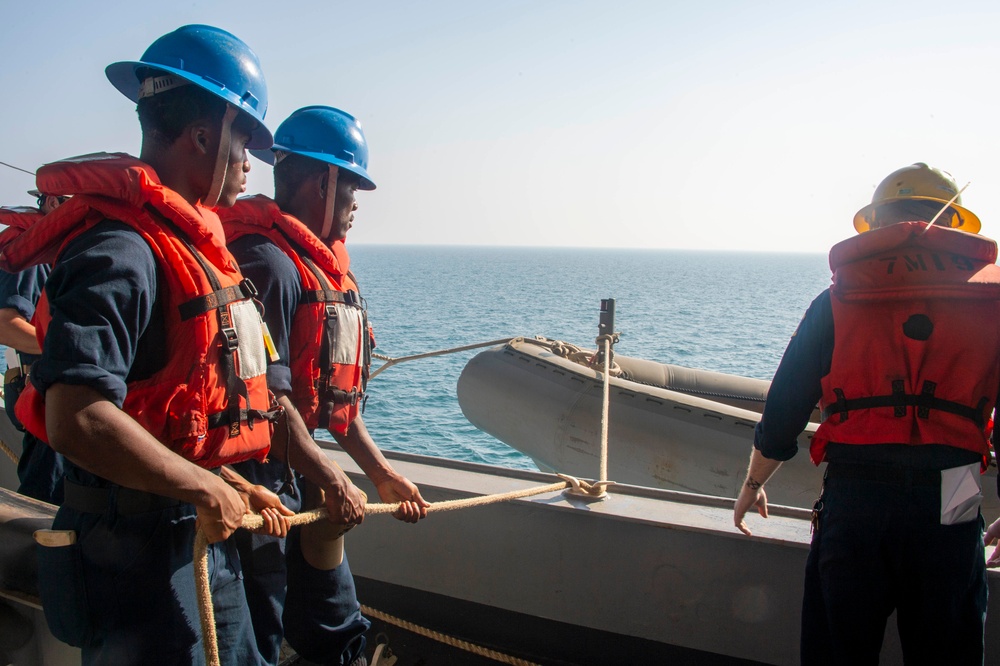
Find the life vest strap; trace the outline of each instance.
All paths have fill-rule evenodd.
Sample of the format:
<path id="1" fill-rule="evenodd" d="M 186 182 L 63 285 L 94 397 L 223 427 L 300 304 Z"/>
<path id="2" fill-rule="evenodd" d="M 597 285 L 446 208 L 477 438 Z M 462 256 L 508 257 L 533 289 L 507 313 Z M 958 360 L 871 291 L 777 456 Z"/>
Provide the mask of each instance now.
<path id="1" fill-rule="evenodd" d="M 329 377 L 317 379 L 317 388 L 322 400 L 329 403 L 355 405 L 361 400 L 365 399 L 365 393 L 357 387 L 353 387 L 349 392 L 329 385 Z"/>
<path id="2" fill-rule="evenodd" d="M 266 411 L 255 409 L 240 409 L 238 412 L 238 419 L 237 424 L 241 421 L 246 423 L 252 430 L 252 424 L 261 421 L 269 421 L 274 422 L 280 417 L 281 409 L 273 409 Z M 233 415 L 229 410 L 208 415 L 208 425 L 209 429 L 221 427 L 228 427 L 232 429 L 233 421 L 232 423 Z"/>
<path id="3" fill-rule="evenodd" d="M 303 294 L 302 303 L 340 303 L 360 307 L 360 296 L 352 290 L 344 292 L 333 290 L 322 289 L 318 290 L 307 291 Z"/>
<path id="4" fill-rule="evenodd" d="M 988 398 L 982 397 L 977 406 L 973 407 L 934 396 L 937 382 L 925 381 L 922 386 L 920 394 L 905 394 L 903 380 L 896 380 L 892 383 L 894 391 L 890 394 L 847 399 L 842 389 L 836 388 L 832 390 L 838 399 L 823 409 L 822 416 L 824 421 L 836 414 L 840 414 L 840 422 L 846 421 L 851 411 L 866 409 L 893 407 L 895 418 L 906 417 L 908 407 L 916 407 L 918 418 L 929 418 L 931 409 L 956 415 L 971 420 L 980 428 L 985 427 L 985 409 L 988 403 Z"/>
<path id="5" fill-rule="evenodd" d="M 240 284 L 218 289 L 208 294 L 194 298 L 180 305 L 179 310 L 181 320 L 185 321 L 194 317 L 237 301 L 255 297 L 258 292 L 250 280 L 244 279 Z"/>

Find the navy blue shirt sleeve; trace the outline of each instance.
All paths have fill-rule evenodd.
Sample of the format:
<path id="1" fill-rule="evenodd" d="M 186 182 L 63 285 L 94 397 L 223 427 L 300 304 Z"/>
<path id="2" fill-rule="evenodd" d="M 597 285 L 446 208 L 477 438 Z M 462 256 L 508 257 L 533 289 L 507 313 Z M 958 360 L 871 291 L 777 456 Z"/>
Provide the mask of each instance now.
<path id="1" fill-rule="evenodd" d="M 805 427 L 822 394 L 821 379 L 830 373 L 834 343 L 834 325 L 829 289 L 820 294 L 809 307 L 788 345 L 773 379 L 760 423 L 756 426 L 754 446 L 768 459 L 783 461 L 793 458 L 798 449 L 796 441 Z"/>
<path id="2" fill-rule="evenodd" d="M 104 221 L 74 239 L 66 246 L 52 270 L 45 285 L 51 319 L 46 335 L 41 359 L 32 367 L 31 380 L 42 393 L 53 384 L 85 385 L 96 390 L 120 408 L 127 392 L 126 381 L 135 360 L 140 338 L 150 323 L 157 294 L 157 268 L 151 249 L 132 228 L 120 222 Z"/>
<path id="3" fill-rule="evenodd" d="M 36 304 L 40 295 L 50 269 L 46 264 L 32 267 L 17 273 L 11 273 L 4 271 L 0 271 L 0 308 L 11 308 L 17 311 L 24 319 L 29 320 L 34 313 Z"/>
<path id="4" fill-rule="evenodd" d="M 289 362 L 290 354 L 289 337 L 294 316 L 302 298 L 302 288 L 300 276 L 294 263 L 280 248 L 262 235 L 246 235 L 228 244 L 229 249 L 237 261 L 242 274 L 253 282 L 259 293 L 258 300 L 263 304 L 263 318 L 272 337 L 279 360 L 268 364 L 267 381 L 269 389 L 276 393 L 290 393 L 292 389 Z"/>

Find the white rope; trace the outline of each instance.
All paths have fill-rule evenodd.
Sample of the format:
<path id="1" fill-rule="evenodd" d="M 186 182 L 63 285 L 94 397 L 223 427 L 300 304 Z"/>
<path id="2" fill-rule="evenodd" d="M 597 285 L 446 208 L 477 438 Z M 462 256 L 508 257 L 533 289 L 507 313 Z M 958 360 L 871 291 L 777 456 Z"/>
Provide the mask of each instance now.
<path id="1" fill-rule="evenodd" d="M 570 487 L 577 494 L 588 494 L 594 497 L 604 497 L 605 489 L 614 483 L 607 480 L 609 401 L 611 367 L 610 350 L 614 335 L 605 335 L 598 338 L 598 343 L 603 346 L 603 385 L 601 427 L 600 478 L 593 484 L 560 474 L 564 481 L 512 492 L 432 503 L 427 508 L 428 513 L 478 506 L 527 497 Z M 207 554 L 207 539 L 200 529 L 196 536 L 194 553 L 196 586 L 206 662 L 210 666 L 220 666 L 214 616 L 208 577 Z M 507 343 L 520 338 L 506 338 L 498 340 L 397 358 L 373 354 L 375 358 L 386 361 L 369 378 L 373 378 L 383 370 L 403 362 Z M 478 653 L 509 664 L 530 664 L 520 660 L 461 641 L 464 645 L 449 643 Z M 326 518 L 329 514 L 325 508 L 299 513 L 289 518 L 290 525 L 303 525 Z M 365 506 L 365 515 L 391 514 L 401 504 L 373 503 Z M 556 341 L 524 339 L 530 342 L 555 348 L 559 346 L 567 357 L 570 353 L 579 355 L 579 347 L 572 352 L 565 348 L 573 346 Z M 264 519 L 258 514 L 247 514 L 243 520 L 242 528 L 253 530 L 260 529 Z M 449 641 L 429 635 L 430 629 L 416 632 L 444 642 Z M 592 366 L 593 357 L 583 365 Z M 398 621 L 422 629 L 404 620 Z"/>
<path id="2" fill-rule="evenodd" d="M 13 461 L 15 465 L 19 463 L 19 458 L 17 454 L 4 442 L 0 439 L 0 450 L 4 453 Z"/>
<path id="3" fill-rule="evenodd" d="M 361 605 L 361 610 L 364 615 L 369 616 L 411 632 L 442 643 L 457 648 L 503 663 L 513 666 L 541 666 L 535 663 L 515 657 L 465 641 L 444 634 L 421 626 L 403 619 L 382 612 L 366 605 Z"/>
<path id="4" fill-rule="evenodd" d="M 518 338 L 506 338 L 479 343 L 402 357 L 394 358 L 375 353 L 373 357 L 386 362 L 371 374 L 369 379 L 373 379 L 383 371 L 396 364 L 412 360 L 433 357 L 490 346 L 494 346 L 507 343 Z"/>
<path id="5" fill-rule="evenodd" d="M 208 666 L 220 666 L 217 637 L 208 573 L 208 542 L 203 530 L 197 531 L 194 547 L 194 570 L 204 653 Z M 570 485 L 566 480 L 555 483 L 504 493 L 431 503 L 427 509 L 428 513 L 478 506 L 532 496 L 562 489 Z M 288 518 L 291 526 L 308 524 L 325 518 L 329 515 L 325 507 L 300 513 Z M 375 503 L 366 505 L 365 515 L 391 514 L 399 507 L 400 503 Z M 242 527 L 250 530 L 259 529 L 263 524 L 263 518 L 258 514 L 248 514 L 243 517 Z"/>

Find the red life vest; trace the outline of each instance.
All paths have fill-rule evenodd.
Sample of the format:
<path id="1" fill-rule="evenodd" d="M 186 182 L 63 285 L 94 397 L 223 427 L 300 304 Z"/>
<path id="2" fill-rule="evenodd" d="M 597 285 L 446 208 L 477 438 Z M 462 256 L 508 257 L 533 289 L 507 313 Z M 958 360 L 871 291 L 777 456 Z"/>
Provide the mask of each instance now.
<path id="1" fill-rule="evenodd" d="M 0 231 L 0 245 L 4 244 L 18 235 L 43 217 L 43 215 L 39 209 L 32 207 L 0 207 L 0 224 L 8 228 Z"/>
<path id="2" fill-rule="evenodd" d="M 269 449 L 275 410 L 266 386 L 264 346 L 259 316 L 252 300 L 254 286 L 243 279 L 225 245 L 217 215 L 204 207 L 191 205 L 173 191 L 161 185 L 153 169 L 129 155 L 100 153 L 46 165 L 38 171 L 37 181 L 42 190 L 77 195 L 3 246 L 0 263 L 9 272 L 56 260 L 67 242 L 105 219 L 118 220 L 132 227 L 148 244 L 161 272 L 158 296 L 165 306 L 165 366 L 146 379 L 129 382 L 122 409 L 167 447 L 199 466 L 211 468 L 252 458 L 263 460 Z M 47 442 L 44 397 L 30 383 L 16 405 L 16 414 L 29 431 Z M 42 346 L 51 319 L 46 293 L 42 293 L 34 320 Z"/>
<path id="3" fill-rule="evenodd" d="M 25 230 L 43 218 L 44 214 L 37 208 L 31 207 L 2 207 L 0 211 L 0 225 L 7 227 L 0 232 L 0 247 L 8 243 L 19 235 Z M 10 349 L 17 355 L 22 368 L 30 363 L 18 350 Z M 9 400 L 17 400 L 13 394 L 5 397 Z M 33 358 L 35 355 L 27 355 L 27 358 Z"/>
<path id="4" fill-rule="evenodd" d="M 252 234 L 262 235 L 279 247 L 294 263 L 298 271 L 304 296 L 294 315 L 289 337 L 290 358 L 288 362 L 292 378 L 292 401 L 310 429 L 322 427 L 343 435 L 357 416 L 364 397 L 374 341 L 357 285 L 349 269 L 349 257 L 342 240 L 327 246 L 298 219 L 281 211 L 274 201 L 262 195 L 239 199 L 232 208 L 219 211 L 228 241 Z"/>
<path id="5" fill-rule="evenodd" d="M 831 371 L 822 381 L 822 422 L 811 442 L 811 458 L 816 465 L 823 461 L 828 442 L 859 445 L 884 443 L 943 444 L 988 455 L 987 423 L 996 401 L 1000 376 L 1000 269 L 996 264 L 997 246 L 992 240 L 948 228 L 910 221 L 864 233 L 835 245 L 829 256 L 834 275 L 831 296 L 835 335 Z"/>

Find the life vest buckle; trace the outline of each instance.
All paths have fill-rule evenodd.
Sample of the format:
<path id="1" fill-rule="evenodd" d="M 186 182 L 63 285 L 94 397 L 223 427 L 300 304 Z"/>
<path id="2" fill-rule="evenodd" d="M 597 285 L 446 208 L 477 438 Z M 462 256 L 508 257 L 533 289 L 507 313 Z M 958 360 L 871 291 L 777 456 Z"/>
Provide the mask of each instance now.
<path id="1" fill-rule="evenodd" d="M 248 298 L 256 298 L 259 294 L 259 293 L 253 282 L 248 278 L 244 278 L 240 284 L 240 288 L 243 294 Z"/>
<path id="2" fill-rule="evenodd" d="M 238 334 L 235 328 L 228 327 L 230 328 L 222 328 L 221 333 L 223 337 L 223 346 L 225 350 L 230 353 L 235 352 L 238 348 Z"/>

